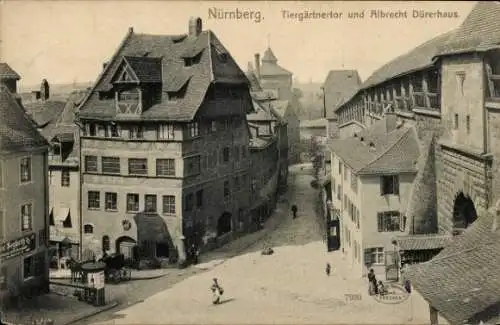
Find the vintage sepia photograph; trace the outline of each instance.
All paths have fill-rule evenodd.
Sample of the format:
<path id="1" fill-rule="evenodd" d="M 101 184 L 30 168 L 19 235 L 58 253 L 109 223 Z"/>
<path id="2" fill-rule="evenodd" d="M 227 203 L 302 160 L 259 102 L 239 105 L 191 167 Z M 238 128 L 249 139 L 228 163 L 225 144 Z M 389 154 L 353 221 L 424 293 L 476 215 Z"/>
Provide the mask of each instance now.
<path id="1" fill-rule="evenodd" d="M 257 324 L 311 324 L 500 325 L 500 1 L 294 1 L 4 0 L 0 2 L 0 325 Z"/>

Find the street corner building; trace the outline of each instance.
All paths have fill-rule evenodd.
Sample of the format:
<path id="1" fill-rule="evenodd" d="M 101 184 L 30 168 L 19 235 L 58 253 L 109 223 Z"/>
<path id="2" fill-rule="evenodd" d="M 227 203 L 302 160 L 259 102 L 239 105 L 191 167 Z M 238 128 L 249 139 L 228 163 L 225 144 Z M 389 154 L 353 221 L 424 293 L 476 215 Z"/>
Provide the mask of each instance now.
<path id="1" fill-rule="evenodd" d="M 8 305 L 15 299 L 23 296 L 28 297 L 49 291 L 48 257 L 48 233 L 49 229 L 48 206 L 48 143 L 41 134 L 37 131 L 35 122 L 30 118 L 22 105 L 17 93 L 17 82 L 21 77 L 6 63 L 0 63 L 0 243 L 0 298 L 3 305 Z"/>
<path id="2" fill-rule="evenodd" d="M 194 244 L 203 251 L 227 242 L 250 226 L 252 160 L 249 148 L 252 136 L 247 121 L 247 115 L 254 111 L 248 78 L 212 31 L 202 30 L 202 20 L 193 17 L 189 22 L 188 34 L 179 35 L 151 35 L 135 33 L 131 28 L 110 61 L 105 63 L 96 83 L 81 104 L 77 122 L 80 126 L 81 183 L 84 257 L 88 258 L 103 252 L 119 252 L 134 260 L 152 258 L 172 262 L 186 260 L 186 248 Z"/>
<path id="3" fill-rule="evenodd" d="M 78 258 L 80 250 L 80 232 L 81 224 L 79 199 L 80 195 L 79 168 L 79 130 L 74 120 L 78 105 L 85 95 L 86 91 L 72 91 L 67 98 L 60 98 L 52 99 L 48 81 L 44 78 L 41 83 L 40 90 L 21 95 L 25 109 L 35 123 L 38 130 L 50 144 L 48 160 L 49 186 L 49 200 L 50 250 L 49 259 L 52 268 L 59 268 L 69 257 Z"/>
<path id="4" fill-rule="evenodd" d="M 413 127 L 418 137 L 418 156 L 414 156 L 415 173 L 404 181 L 409 183 L 409 190 L 400 190 L 401 208 L 392 207 L 390 198 L 383 206 L 370 205 L 362 207 L 371 214 L 360 213 L 361 223 L 378 218 L 382 223 L 370 238 L 380 236 L 385 232 L 392 232 L 395 258 L 381 257 L 387 272 L 404 264 L 413 264 L 428 261 L 451 243 L 498 201 L 500 181 L 499 121 L 500 117 L 500 4 L 496 2 L 478 2 L 471 12 L 457 29 L 437 36 L 389 62 L 376 71 L 361 85 L 359 90 L 338 107 L 334 112 L 337 116 L 338 138 L 333 142 L 358 140 L 383 120 L 390 121 L 395 115 L 397 123 Z M 390 166 L 399 165 L 399 160 L 387 161 L 388 175 L 402 182 L 403 175 L 390 171 Z M 349 165 L 345 158 L 332 147 L 332 156 Z M 334 208 L 339 208 L 346 190 L 345 185 Z M 332 172 L 332 192 L 335 180 L 337 192 L 340 185 Z M 350 207 L 349 201 L 340 206 L 341 210 Z M 379 198 L 385 198 L 385 191 L 380 191 Z M 386 219 L 392 226 L 383 226 Z M 395 221 L 405 225 L 397 228 Z M 380 178 L 381 184 L 390 178 Z M 361 226 L 360 233 L 365 233 Z M 381 256 L 388 254 L 380 252 Z"/>

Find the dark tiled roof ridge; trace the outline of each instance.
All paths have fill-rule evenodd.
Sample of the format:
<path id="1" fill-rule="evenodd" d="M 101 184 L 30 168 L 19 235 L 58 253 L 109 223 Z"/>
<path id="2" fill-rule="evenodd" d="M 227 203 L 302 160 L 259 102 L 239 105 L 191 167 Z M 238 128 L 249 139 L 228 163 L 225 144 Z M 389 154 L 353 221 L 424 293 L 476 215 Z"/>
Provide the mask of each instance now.
<path id="1" fill-rule="evenodd" d="M 362 170 L 369 167 L 373 164 L 379 160 L 406 137 L 410 131 L 411 127 L 407 127 L 405 132 L 402 133 L 399 137 L 397 141 L 393 141 L 395 142 L 385 150 L 382 152 L 375 158 L 359 170 L 359 172 L 360 172 L 364 171 Z M 388 135 L 386 136 L 390 136 L 391 133 L 398 131 L 398 129 L 396 129 L 386 134 Z M 400 126 L 403 127 L 405 126 Z"/>
<path id="2" fill-rule="evenodd" d="M 436 256 L 430 261 L 421 264 L 426 264 L 432 262 L 443 261 L 454 257 L 459 255 L 463 255 L 465 253 L 471 252 L 476 250 L 481 247 L 485 247 L 490 246 L 497 243 L 498 241 L 490 238 L 490 239 L 486 241 L 472 247 L 465 249 L 459 251 L 454 253 L 445 255 L 443 256 L 439 256 L 439 254 Z"/>
<path id="3" fill-rule="evenodd" d="M 365 82 L 369 80 L 375 73 L 384 68 L 411 54 L 411 53 L 423 48 L 434 42 L 438 39 L 443 38 L 446 36 L 450 37 L 457 31 L 457 27 L 455 29 L 445 32 L 439 34 L 433 37 L 403 53 L 390 60 L 390 61 L 383 65 L 378 69 L 374 71 L 371 76 L 367 78 Z M 415 69 L 410 69 L 397 75 L 392 76 L 389 78 L 374 84 L 366 86 L 361 84 L 360 90 L 364 90 L 375 87 L 389 80 L 409 74 L 415 71 L 423 70 L 425 67 Z M 433 56 L 429 65 L 432 65 L 435 60 Z"/>
<path id="4" fill-rule="evenodd" d="M 110 63 L 117 59 L 118 55 L 122 50 L 128 41 L 134 33 L 133 29 L 131 28 L 130 28 L 123 40 L 121 42 L 108 62 L 109 62 L 105 68 L 101 70 L 99 74 L 97 79 L 91 89 L 87 93 L 81 102 L 80 101 L 78 112 L 83 107 L 84 107 L 89 98 L 90 98 L 103 78 L 111 67 Z"/>

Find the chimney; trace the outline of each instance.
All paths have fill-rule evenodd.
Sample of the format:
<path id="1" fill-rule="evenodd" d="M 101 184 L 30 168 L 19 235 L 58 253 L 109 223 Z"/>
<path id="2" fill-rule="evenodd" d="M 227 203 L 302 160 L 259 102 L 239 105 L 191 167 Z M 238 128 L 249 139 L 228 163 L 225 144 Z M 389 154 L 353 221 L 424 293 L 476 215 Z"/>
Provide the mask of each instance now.
<path id="1" fill-rule="evenodd" d="M 249 61 L 247 67 L 247 71 L 250 72 L 254 71 L 252 62 Z"/>
<path id="2" fill-rule="evenodd" d="M 103 70 L 105 70 L 108 64 L 108 62 L 105 62 L 102 64 Z"/>
<path id="3" fill-rule="evenodd" d="M 261 54 L 257 53 L 255 55 L 255 73 L 258 79 L 259 81 L 260 79 L 260 55 Z"/>
<path id="4" fill-rule="evenodd" d="M 202 30 L 202 22 L 201 18 L 197 17 L 191 17 L 189 21 L 189 36 L 193 37 L 197 37 L 201 34 Z"/>
<path id="5" fill-rule="evenodd" d="M 134 31 L 134 28 L 133 27 L 129 27 L 129 32 L 131 35 Z"/>

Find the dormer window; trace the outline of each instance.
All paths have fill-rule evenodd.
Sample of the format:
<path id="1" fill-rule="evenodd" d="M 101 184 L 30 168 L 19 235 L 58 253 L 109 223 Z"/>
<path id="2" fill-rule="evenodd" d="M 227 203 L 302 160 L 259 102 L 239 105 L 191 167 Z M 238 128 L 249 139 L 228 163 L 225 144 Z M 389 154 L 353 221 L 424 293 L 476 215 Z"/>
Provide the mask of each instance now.
<path id="1" fill-rule="evenodd" d="M 184 98 L 187 88 L 187 83 L 177 91 L 167 91 L 168 99 L 170 101 L 175 101 Z"/>
<path id="2" fill-rule="evenodd" d="M 184 65 L 187 67 L 197 64 L 201 61 L 202 53 L 201 51 L 200 53 L 199 53 L 192 57 L 188 57 L 184 58 Z"/>

